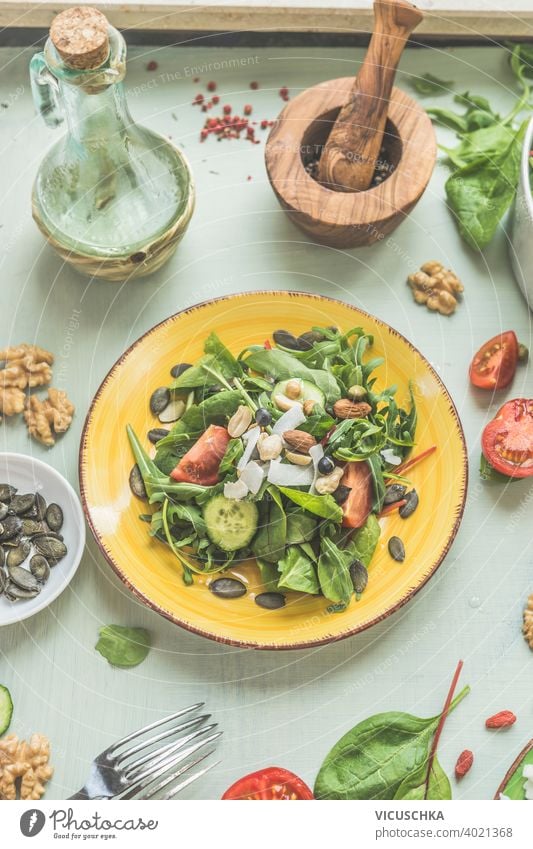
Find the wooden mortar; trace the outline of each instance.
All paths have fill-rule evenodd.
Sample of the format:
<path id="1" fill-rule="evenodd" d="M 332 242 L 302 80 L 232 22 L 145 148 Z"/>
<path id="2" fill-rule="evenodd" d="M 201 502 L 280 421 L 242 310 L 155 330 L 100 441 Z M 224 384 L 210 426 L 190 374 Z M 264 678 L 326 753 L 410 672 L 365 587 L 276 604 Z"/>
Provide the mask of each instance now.
<path id="1" fill-rule="evenodd" d="M 265 155 L 267 173 L 273 189 L 280 203 L 297 226 L 318 242 L 334 247 L 345 248 L 365 246 L 381 240 L 402 222 L 423 194 L 433 171 L 437 153 L 436 139 L 430 118 L 417 102 L 397 88 L 392 88 L 382 140 L 387 160 L 395 169 L 379 184 L 363 191 L 347 190 L 338 191 L 316 180 L 308 174 L 305 167 L 324 147 L 340 112 L 353 98 L 356 88 L 352 76 L 325 82 L 306 90 L 290 101 L 281 113 L 267 140 Z M 377 74 L 376 91 L 382 91 Z M 356 152 L 360 149 L 356 138 L 354 145 Z"/>

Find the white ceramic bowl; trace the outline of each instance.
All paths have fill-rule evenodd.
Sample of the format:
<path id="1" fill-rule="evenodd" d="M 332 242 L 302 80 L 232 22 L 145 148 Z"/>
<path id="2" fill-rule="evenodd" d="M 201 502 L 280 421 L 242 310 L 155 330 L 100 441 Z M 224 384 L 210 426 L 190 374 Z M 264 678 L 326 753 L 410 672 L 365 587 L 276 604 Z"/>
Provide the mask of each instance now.
<path id="1" fill-rule="evenodd" d="M 64 523 L 61 531 L 68 549 L 67 555 L 52 568 L 49 579 L 39 594 L 33 599 L 10 602 L 4 596 L 0 596 L 0 626 L 16 623 L 32 616 L 45 608 L 63 592 L 75 574 L 83 554 L 85 542 L 85 525 L 83 513 L 79 499 L 69 482 L 54 469 L 45 463 L 30 456 L 12 453 L 0 453 L 0 483 L 8 483 L 18 489 L 19 493 L 40 492 L 48 503 L 54 502 L 60 505 L 64 514 Z"/>
<path id="2" fill-rule="evenodd" d="M 531 118 L 525 134 L 522 150 L 519 181 L 512 215 L 510 243 L 509 247 L 512 266 L 515 277 L 526 299 L 529 308 L 533 310 L 533 201 L 530 180 L 530 168 L 529 159 L 533 144 L 533 118 Z"/>

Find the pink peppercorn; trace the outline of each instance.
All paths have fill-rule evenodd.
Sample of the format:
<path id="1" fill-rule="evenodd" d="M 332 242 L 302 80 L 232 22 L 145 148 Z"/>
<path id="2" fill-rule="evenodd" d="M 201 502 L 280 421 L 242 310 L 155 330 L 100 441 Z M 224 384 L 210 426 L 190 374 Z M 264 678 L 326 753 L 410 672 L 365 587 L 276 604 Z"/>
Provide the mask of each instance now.
<path id="1" fill-rule="evenodd" d="M 150 60 L 152 61 L 149 61 L 146 67 L 147 72 L 148 71 L 153 71 L 157 70 L 158 66 L 158 63 L 154 60 Z"/>
<path id="2" fill-rule="evenodd" d="M 206 87 L 209 92 L 213 92 L 217 89 L 217 85 L 215 81 L 209 81 Z"/>
<path id="3" fill-rule="evenodd" d="M 231 105 L 227 104 L 226 103 L 223 107 L 223 113 L 226 115 L 230 115 L 232 111 L 232 109 Z"/>
<path id="4" fill-rule="evenodd" d="M 259 84 L 257 81 L 253 81 L 248 85 L 250 85 L 250 89 L 255 90 L 256 90 L 259 88 Z"/>

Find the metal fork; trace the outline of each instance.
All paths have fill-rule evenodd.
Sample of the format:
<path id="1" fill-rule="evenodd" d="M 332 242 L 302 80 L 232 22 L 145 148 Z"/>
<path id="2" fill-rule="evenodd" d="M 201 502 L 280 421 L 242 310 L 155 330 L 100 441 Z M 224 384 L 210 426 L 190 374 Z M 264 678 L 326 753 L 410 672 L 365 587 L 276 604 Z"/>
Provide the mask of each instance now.
<path id="1" fill-rule="evenodd" d="M 218 738 L 222 732 L 214 731 L 217 723 L 205 725 L 210 714 L 195 715 L 204 703 L 198 703 L 159 720 L 127 735 L 106 749 L 94 759 L 91 765 L 89 776 L 84 786 L 70 798 L 70 800 L 151 798 L 174 782 L 179 781 L 164 798 L 171 799 L 217 764 L 211 764 L 191 774 L 190 771 L 214 752 L 214 747 L 193 760 L 195 754 Z M 150 731 L 165 725 L 169 727 L 143 739 Z M 170 738 L 175 738 L 164 745 L 155 745 Z M 154 787 L 150 786 L 158 779 L 162 780 Z"/>

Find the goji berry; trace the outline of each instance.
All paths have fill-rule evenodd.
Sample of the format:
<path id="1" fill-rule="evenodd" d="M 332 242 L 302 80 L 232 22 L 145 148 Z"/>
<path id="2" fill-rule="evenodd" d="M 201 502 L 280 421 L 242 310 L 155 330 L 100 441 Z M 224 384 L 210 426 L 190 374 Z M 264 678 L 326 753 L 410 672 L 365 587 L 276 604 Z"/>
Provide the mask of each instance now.
<path id="1" fill-rule="evenodd" d="M 464 777 L 469 771 L 473 765 L 474 757 L 472 751 L 468 750 L 464 750 L 459 756 L 456 763 L 455 768 L 455 774 L 457 779 Z"/>
<path id="2" fill-rule="evenodd" d="M 209 92 L 213 92 L 217 89 L 217 85 L 215 81 L 209 81 L 206 87 Z"/>
<path id="3" fill-rule="evenodd" d="M 287 101 L 289 100 L 289 89 L 285 86 L 284 86 L 279 89 L 279 94 L 282 99 L 282 100 Z"/>
<path id="4" fill-rule="evenodd" d="M 511 726 L 515 723 L 517 718 L 515 714 L 508 710 L 504 710 L 488 718 L 485 723 L 486 727 L 490 729 L 497 729 Z"/>
<path id="5" fill-rule="evenodd" d="M 211 101 L 215 105 L 219 103 L 220 99 L 221 98 L 217 95 L 214 95 Z"/>
<path id="6" fill-rule="evenodd" d="M 223 111 L 225 115 L 227 115 L 231 114 L 232 110 L 232 109 L 231 105 L 227 104 L 226 103 L 223 107 Z"/>
<path id="7" fill-rule="evenodd" d="M 250 104 L 246 104 L 243 110 L 245 115 L 251 115 L 253 110 L 252 111 L 252 107 Z"/>
<path id="8" fill-rule="evenodd" d="M 150 60 L 152 61 L 149 61 L 146 67 L 147 72 L 148 71 L 153 71 L 157 70 L 158 66 L 158 63 L 154 60 Z"/>
<path id="9" fill-rule="evenodd" d="M 257 81 L 254 81 L 250 82 L 250 89 L 255 90 L 256 90 L 259 88 L 259 84 Z"/>

